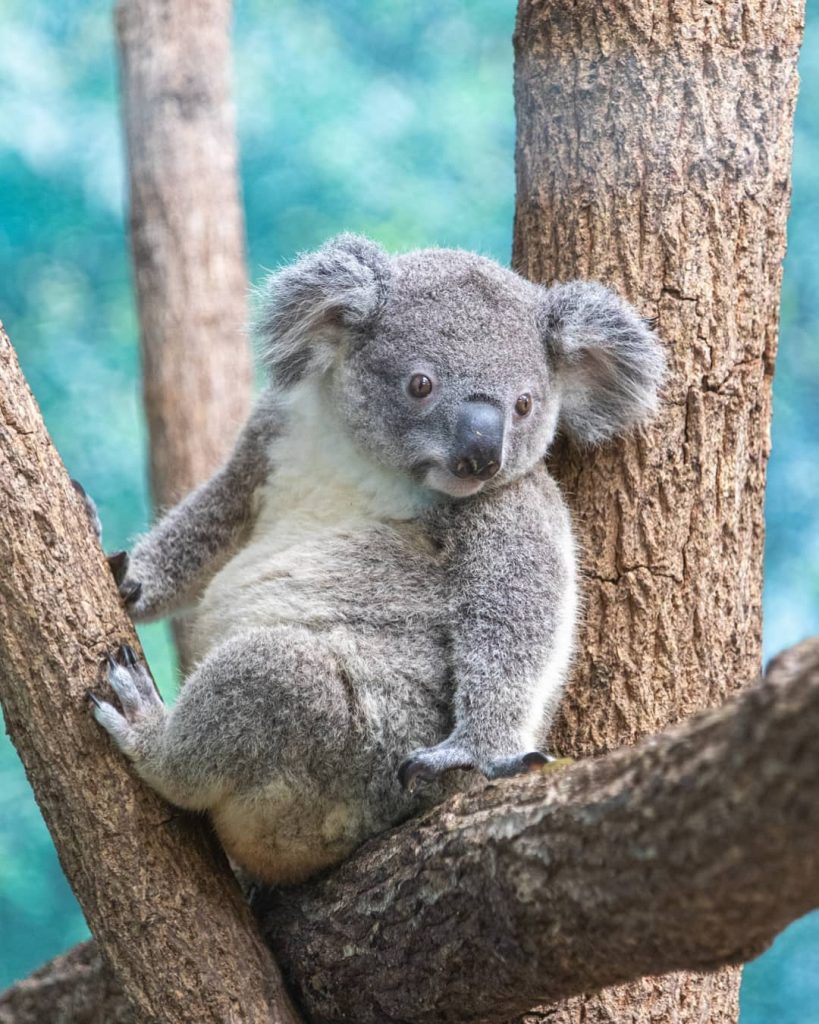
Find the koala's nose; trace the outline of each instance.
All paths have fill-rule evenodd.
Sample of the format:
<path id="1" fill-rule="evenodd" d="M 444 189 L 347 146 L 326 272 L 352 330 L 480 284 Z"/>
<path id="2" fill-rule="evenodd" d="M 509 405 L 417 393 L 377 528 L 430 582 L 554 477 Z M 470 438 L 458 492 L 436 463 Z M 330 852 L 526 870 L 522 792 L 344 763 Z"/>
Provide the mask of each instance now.
<path id="1" fill-rule="evenodd" d="M 502 411 L 487 402 L 466 402 L 460 413 L 456 426 L 453 465 L 453 473 L 460 478 L 474 477 L 481 480 L 489 480 L 501 469 L 504 434 L 504 419 Z"/>

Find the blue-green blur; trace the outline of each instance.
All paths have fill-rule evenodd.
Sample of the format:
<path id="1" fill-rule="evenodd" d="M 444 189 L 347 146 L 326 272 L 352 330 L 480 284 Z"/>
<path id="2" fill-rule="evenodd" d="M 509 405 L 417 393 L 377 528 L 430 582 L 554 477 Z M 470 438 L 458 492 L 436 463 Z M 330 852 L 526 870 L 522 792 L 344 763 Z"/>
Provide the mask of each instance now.
<path id="1" fill-rule="evenodd" d="M 235 28 L 236 90 L 252 278 L 344 228 L 369 233 L 392 249 L 441 243 L 471 248 L 509 261 L 513 206 L 512 0 L 276 0 L 239 0 Z M 145 431 L 140 405 L 136 322 L 125 233 L 123 157 L 117 107 L 116 63 L 109 4 L 86 0 L 3 0 L 0 9 L 0 311 L 54 439 L 72 475 L 81 480 L 99 502 L 109 549 L 122 546 L 149 521 L 145 473 Z M 796 121 L 793 200 L 784 286 L 780 356 L 775 387 L 774 450 L 769 474 L 765 645 L 767 654 L 816 630 L 819 619 L 819 383 L 819 232 L 819 0 L 812 0 L 801 64 L 802 86 Z M 16 756 L 7 738 L 0 736 L 0 988 L 88 934 Z M 819 916 L 799 921 L 744 973 L 742 1024 L 808 1024 L 819 1019 Z M 150 659 L 166 689 L 173 689 L 173 661 L 166 628 L 143 630 Z"/>

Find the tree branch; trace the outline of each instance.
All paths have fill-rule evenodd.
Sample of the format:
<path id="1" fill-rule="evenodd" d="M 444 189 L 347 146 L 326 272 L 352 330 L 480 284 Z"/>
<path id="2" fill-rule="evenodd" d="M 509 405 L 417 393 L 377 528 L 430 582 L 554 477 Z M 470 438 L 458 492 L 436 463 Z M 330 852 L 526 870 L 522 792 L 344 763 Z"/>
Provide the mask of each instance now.
<path id="1" fill-rule="evenodd" d="M 757 955 L 786 924 L 819 904 L 819 743 L 819 638 L 783 654 L 771 665 L 764 681 L 719 710 L 703 714 L 636 747 L 538 776 L 485 784 L 368 845 L 325 880 L 258 898 L 256 906 L 270 943 L 310 1021 L 323 1024 L 355 1020 L 357 1024 L 442 1024 L 507 1020 L 537 1003 L 547 1004 L 613 984 L 681 969 L 710 970 Z M 32 979 L 0 998 L 0 1022 L 27 1024 L 36 1016 L 1 1016 L 31 995 Z"/>
<path id="2" fill-rule="evenodd" d="M 488 784 L 369 846 L 325 881 L 278 895 L 266 909 L 275 925 L 266 935 L 310 1020 L 328 1022 L 440 1024 L 505 1020 L 538 1003 L 549 1003 L 620 982 L 681 969 L 713 969 L 758 954 L 786 924 L 819 904 L 819 640 L 810 641 L 777 660 L 764 681 L 727 705 L 631 748 L 581 763 L 557 775 Z"/>
<path id="3" fill-rule="evenodd" d="M 243 212 L 240 195 L 230 44 L 231 0 L 200 0 L 195 5 L 177 0 L 118 0 L 116 7 L 122 114 L 126 141 L 130 207 L 130 231 L 139 322 L 145 412 L 149 436 L 149 471 L 155 509 L 166 509 L 209 477 L 227 457 L 252 403 L 252 371 L 250 347 L 242 329 L 247 318 Z M 170 621 L 183 672 L 190 664 L 188 622 L 182 617 Z"/>
<path id="4" fill-rule="evenodd" d="M 199 821 L 177 813 L 136 780 L 93 722 L 86 709 L 85 691 L 99 685 L 99 664 L 104 651 L 119 642 L 138 644 L 83 508 L 50 441 L 8 339 L 0 326 L 0 633 L 0 696 L 9 733 L 22 759 L 66 873 L 105 958 L 110 963 L 140 1021 L 185 1022 L 294 1022 L 279 976 L 223 857 Z"/>
<path id="5" fill-rule="evenodd" d="M 135 1024 L 136 1018 L 124 995 L 122 987 L 100 955 L 96 943 L 89 941 L 76 946 L 65 954 L 53 959 L 27 978 L 13 986 L 0 996 L 0 1024 L 80 1024 Z"/>
<path id="6" fill-rule="evenodd" d="M 231 93 L 230 0 L 200 0 L 196 5 L 175 0 L 117 0 L 116 15 L 122 107 L 128 158 L 131 239 L 140 330 L 145 407 L 150 439 L 150 479 L 156 507 L 167 508 L 208 477 L 227 456 L 252 404 L 252 371 L 250 347 L 245 336 L 247 282 L 234 107 Z"/>

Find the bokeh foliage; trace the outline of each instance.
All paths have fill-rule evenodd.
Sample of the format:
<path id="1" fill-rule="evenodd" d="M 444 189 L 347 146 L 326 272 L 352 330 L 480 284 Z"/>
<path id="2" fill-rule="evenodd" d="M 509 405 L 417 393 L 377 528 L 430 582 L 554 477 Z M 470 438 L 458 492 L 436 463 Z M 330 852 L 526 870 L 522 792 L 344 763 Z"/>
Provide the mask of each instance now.
<path id="1" fill-rule="evenodd" d="M 362 230 L 394 249 L 434 244 L 463 246 L 509 261 L 514 191 L 512 77 L 513 0 L 276 0 L 238 0 L 235 33 L 236 87 L 251 276 L 255 278 L 340 229 Z M 123 546 L 149 522 L 136 325 L 125 234 L 123 157 L 117 108 L 116 62 L 110 6 L 97 0 L 2 0 L 0 15 L 0 311 L 66 466 L 97 497 L 110 549 Z M 819 278 L 819 14 L 812 2 L 801 66 L 802 92 L 797 116 L 793 205 L 784 292 L 781 351 L 775 389 L 774 445 L 767 509 L 766 649 L 770 652 L 816 630 L 819 608 L 819 477 L 815 471 L 819 431 L 819 296 L 813 282 Z M 86 935 L 85 923 L 60 871 L 53 848 L 11 744 L 0 739 L 0 988 Z M 746 972 L 742 1024 L 806 1024 L 819 994 L 819 922 L 811 916 L 793 927 Z M 172 688 L 174 668 L 165 626 L 142 630 L 149 656 L 165 690 Z"/>

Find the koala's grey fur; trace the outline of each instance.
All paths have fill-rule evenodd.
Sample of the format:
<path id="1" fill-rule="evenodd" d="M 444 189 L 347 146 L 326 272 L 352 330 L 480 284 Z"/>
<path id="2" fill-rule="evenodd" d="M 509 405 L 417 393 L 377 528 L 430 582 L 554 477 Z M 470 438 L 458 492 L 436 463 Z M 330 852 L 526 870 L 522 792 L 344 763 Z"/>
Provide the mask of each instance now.
<path id="1" fill-rule="evenodd" d="M 135 547 L 121 589 L 138 621 L 191 608 L 197 663 L 172 710 L 164 709 L 127 651 L 109 673 L 124 713 L 99 700 L 94 712 L 149 783 L 176 805 L 209 812 L 228 853 L 248 872 L 270 882 L 296 881 L 342 858 L 367 837 L 464 784 L 453 768 L 476 769 L 491 777 L 525 769 L 546 732 L 570 660 L 576 613 L 575 558 L 568 512 L 542 461 L 559 425 L 581 442 L 594 443 L 643 421 L 654 410 L 664 365 L 660 344 L 633 309 L 601 285 L 577 282 L 543 289 L 475 254 L 431 249 L 392 257 L 366 238 L 344 235 L 271 277 L 257 326 L 271 378 L 225 467 L 165 516 Z M 461 445 L 491 444 L 474 423 L 493 423 L 495 460 L 459 459 Z M 432 383 L 431 395 L 414 398 L 407 383 L 421 373 Z M 524 419 L 515 412 L 517 399 L 530 394 L 531 410 Z"/>

